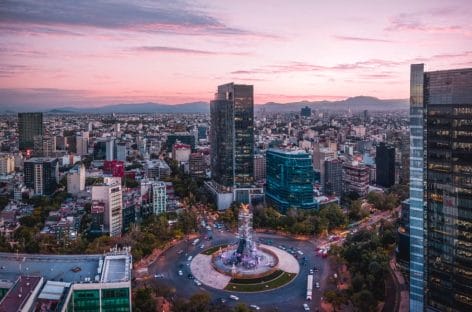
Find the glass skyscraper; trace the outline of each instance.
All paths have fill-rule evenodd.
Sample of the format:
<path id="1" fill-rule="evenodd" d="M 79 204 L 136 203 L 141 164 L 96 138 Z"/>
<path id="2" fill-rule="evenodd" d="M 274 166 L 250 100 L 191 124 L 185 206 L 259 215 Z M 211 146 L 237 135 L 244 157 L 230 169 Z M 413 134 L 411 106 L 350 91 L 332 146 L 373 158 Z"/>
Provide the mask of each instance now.
<path id="1" fill-rule="evenodd" d="M 313 183 L 314 173 L 311 155 L 303 151 L 287 151 L 276 149 L 269 149 L 266 155 L 267 159 L 266 182 L 266 197 L 267 201 L 280 211 L 283 212 L 290 208 L 311 209 L 319 207 L 314 199 L 313 190 Z"/>
<path id="2" fill-rule="evenodd" d="M 34 136 L 43 136 L 43 115 L 40 111 L 35 113 L 18 113 L 18 119 L 19 141 L 19 149 L 23 151 L 29 149 L 34 149 Z"/>
<path id="3" fill-rule="evenodd" d="M 222 186 L 229 187 L 251 187 L 253 183 L 254 129 L 253 127 L 254 113 L 253 85 L 241 85 L 230 83 L 218 86 L 218 91 L 215 96 L 215 100 L 211 101 L 210 105 L 211 123 L 211 155 L 212 179 Z"/>
<path id="4" fill-rule="evenodd" d="M 423 64 L 411 65 L 410 130 L 410 272 L 410 311 L 472 311 L 472 149 L 472 69 L 465 69 L 425 72 Z"/>

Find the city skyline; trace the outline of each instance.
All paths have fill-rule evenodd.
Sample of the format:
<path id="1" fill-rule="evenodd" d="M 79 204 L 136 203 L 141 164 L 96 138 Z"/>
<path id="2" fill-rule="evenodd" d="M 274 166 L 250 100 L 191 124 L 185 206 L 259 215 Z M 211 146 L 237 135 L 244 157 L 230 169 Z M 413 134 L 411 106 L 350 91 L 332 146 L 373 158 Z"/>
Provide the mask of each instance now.
<path id="1" fill-rule="evenodd" d="M 472 8 L 468 1 L 458 0 L 445 3 L 440 1 L 418 1 L 414 3 L 381 1 L 372 2 L 364 1 L 346 11 L 347 1 L 328 3 L 299 2 L 296 6 L 273 2 L 243 3 L 227 11 L 228 3 L 203 1 L 191 2 L 117 2 L 113 5 L 96 1 L 75 3 L 64 1 L 56 4 L 32 1 L 5 1 L 0 4 L 0 24 L 3 46 L 0 50 L 0 106 L 22 106 L 65 107 L 96 106 L 121 103 L 155 102 L 172 104 L 210 100 L 216 84 L 224 81 L 255 85 L 255 103 L 313 100 L 337 100 L 359 95 L 375 96 L 379 98 L 407 98 L 409 89 L 408 73 L 410 63 L 426 63 L 435 70 L 470 67 L 472 52 L 469 47 L 472 40 L 472 29 L 467 20 Z"/>

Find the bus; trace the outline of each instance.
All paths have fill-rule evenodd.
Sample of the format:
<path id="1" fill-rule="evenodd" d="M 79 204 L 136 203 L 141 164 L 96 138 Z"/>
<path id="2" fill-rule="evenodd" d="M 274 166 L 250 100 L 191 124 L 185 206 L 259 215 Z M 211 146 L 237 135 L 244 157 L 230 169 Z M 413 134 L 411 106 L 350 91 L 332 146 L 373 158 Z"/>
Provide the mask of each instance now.
<path id="1" fill-rule="evenodd" d="M 311 274 L 310 273 L 307 277 L 307 289 L 306 300 L 312 300 L 312 295 L 313 279 L 313 275 Z"/>
<path id="2" fill-rule="evenodd" d="M 199 243 L 200 239 L 196 238 L 198 239 L 195 239 L 192 243 L 193 246 L 195 246 Z"/>

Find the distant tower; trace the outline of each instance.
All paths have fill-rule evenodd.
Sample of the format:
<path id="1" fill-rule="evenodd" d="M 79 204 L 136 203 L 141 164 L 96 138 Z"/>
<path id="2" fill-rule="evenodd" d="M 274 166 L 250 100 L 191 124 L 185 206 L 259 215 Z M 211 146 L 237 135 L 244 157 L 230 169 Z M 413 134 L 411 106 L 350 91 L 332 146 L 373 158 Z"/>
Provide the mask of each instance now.
<path id="1" fill-rule="evenodd" d="M 39 112 L 35 113 L 18 113 L 18 120 L 19 142 L 19 149 L 22 151 L 34 148 L 34 136 L 42 136 L 44 131 L 43 128 L 43 114 Z"/>

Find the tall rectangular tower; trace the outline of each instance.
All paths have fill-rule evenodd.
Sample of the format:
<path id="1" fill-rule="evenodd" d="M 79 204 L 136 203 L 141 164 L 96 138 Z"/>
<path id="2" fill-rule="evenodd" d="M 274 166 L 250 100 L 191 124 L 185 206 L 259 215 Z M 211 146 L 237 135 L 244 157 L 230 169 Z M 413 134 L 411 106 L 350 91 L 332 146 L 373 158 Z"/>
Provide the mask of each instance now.
<path id="1" fill-rule="evenodd" d="M 254 178 L 254 167 L 253 163 L 254 149 L 254 131 L 253 127 L 254 113 L 253 85 L 241 85 L 230 83 L 218 86 L 218 91 L 210 106 L 211 120 L 211 147 L 212 153 L 211 158 L 213 179 L 222 186 L 231 187 L 249 187 L 253 184 Z"/>
<path id="2" fill-rule="evenodd" d="M 471 259 L 472 233 L 472 69 L 465 69 L 424 72 L 423 64 L 412 65 L 411 72 L 410 123 L 411 131 L 410 196 L 410 311 L 432 310 L 445 311 L 472 311 L 472 263 Z"/>
<path id="3" fill-rule="evenodd" d="M 375 158 L 376 166 L 376 181 L 377 185 L 388 188 L 395 184 L 395 148 L 382 142 L 376 147 L 376 160 Z"/>
<path id="4" fill-rule="evenodd" d="M 43 115 L 40 111 L 35 113 L 18 113 L 18 120 L 19 142 L 19 149 L 23 151 L 29 149 L 34 149 L 34 136 L 43 136 Z"/>

